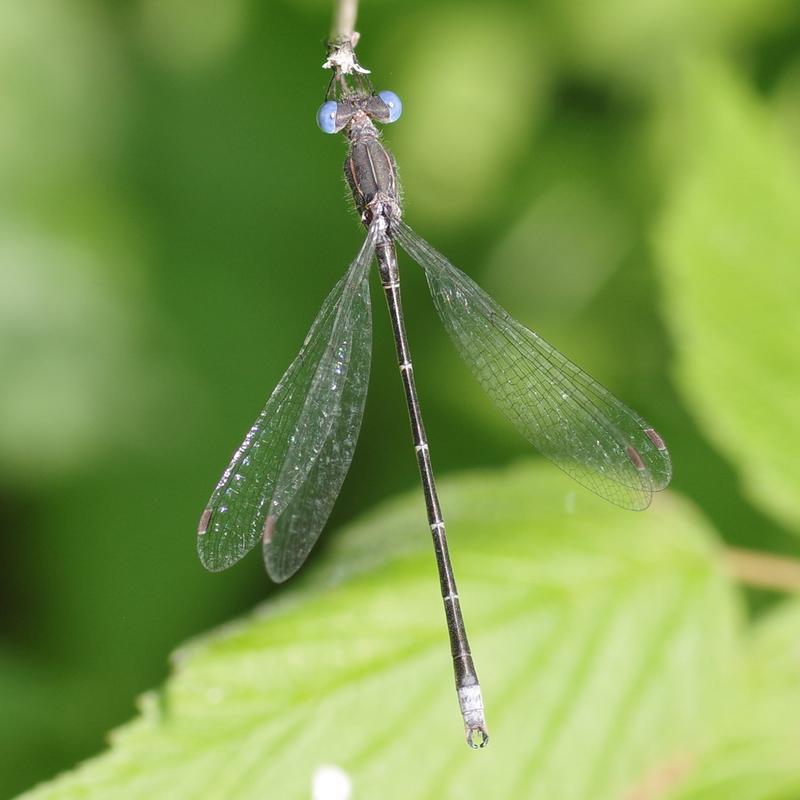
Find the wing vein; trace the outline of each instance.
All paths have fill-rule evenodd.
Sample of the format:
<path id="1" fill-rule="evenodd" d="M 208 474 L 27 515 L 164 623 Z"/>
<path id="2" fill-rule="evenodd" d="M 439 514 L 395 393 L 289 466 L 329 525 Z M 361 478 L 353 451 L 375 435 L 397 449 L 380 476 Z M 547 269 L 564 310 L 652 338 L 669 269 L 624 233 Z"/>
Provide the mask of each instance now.
<path id="1" fill-rule="evenodd" d="M 392 231 L 407 253 L 423 267 L 437 312 L 460 353 L 494 403 L 533 445 L 574 479 L 601 496 L 625 508 L 642 509 L 648 505 L 653 491 L 661 489 L 670 481 L 671 469 L 667 448 L 649 424 L 537 334 L 516 321 L 484 291 L 401 221 Z"/>

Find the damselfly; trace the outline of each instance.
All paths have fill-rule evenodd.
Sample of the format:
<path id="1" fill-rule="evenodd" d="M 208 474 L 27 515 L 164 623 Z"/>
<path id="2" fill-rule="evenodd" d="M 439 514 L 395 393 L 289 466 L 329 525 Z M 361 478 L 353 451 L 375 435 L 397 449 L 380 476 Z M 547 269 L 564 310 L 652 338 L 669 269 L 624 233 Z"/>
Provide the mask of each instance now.
<path id="1" fill-rule="evenodd" d="M 326 523 L 352 459 L 364 409 L 370 367 L 371 321 L 368 269 L 375 258 L 387 302 L 437 564 L 452 653 L 457 691 L 468 743 L 474 747 L 488 743 L 482 697 L 467 638 L 432 469 L 430 451 L 423 424 L 401 304 L 396 242 L 423 268 L 438 314 L 464 360 L 500 410 L 540 452 L 584 486 L 622 508 L 638 510 L 648 507 L 653 492 L 664 488 L 672 477 L 668 449 L 654 428 L 539 336 L 509 316 L 492 298 L 403 222 L 395 160 L 383 144 L 376 124 L 396 122 L 403 107 L 393 92 L 376 93 L 346 42 L 328 59 L 335 74 L 316 120 L 325 133 L 343 132 L 350 144 L 344 171 L 367 235 L 359 254 L 325 300 L 295 361 L 291 364 L 226 469 L 202 515 L 198 531 L 198 551 L 203 564 L 211 571 L 226 569 L 261 542 L 267 572 L 276 583 L 290 578 L 305 561 Z"/>

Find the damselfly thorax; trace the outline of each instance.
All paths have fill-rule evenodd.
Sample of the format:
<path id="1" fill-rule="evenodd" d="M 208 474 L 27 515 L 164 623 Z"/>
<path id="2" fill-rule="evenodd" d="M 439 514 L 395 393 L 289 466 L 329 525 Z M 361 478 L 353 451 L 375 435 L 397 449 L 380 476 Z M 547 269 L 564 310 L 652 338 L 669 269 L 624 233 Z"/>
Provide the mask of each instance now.
<path id="1" fill-rule="evenodd" d="M 380 141 L 379 133 L 368 118 L 350 137 L 350 150 L 344 166 L 344 171 L 353 196 L 356 207 L 365 226 L 369 227 L 376 216 L 382 214 L 387 217 L 387 221 L 400 217 L 401 212 L 398 180 L 396 164 L 393 157 Z"/>

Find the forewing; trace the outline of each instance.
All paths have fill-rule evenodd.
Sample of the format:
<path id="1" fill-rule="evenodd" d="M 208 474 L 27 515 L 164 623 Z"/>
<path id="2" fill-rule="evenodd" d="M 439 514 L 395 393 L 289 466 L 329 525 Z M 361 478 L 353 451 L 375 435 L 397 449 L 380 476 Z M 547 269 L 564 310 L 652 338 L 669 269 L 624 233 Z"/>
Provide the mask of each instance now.
<path id="1" fill-rule="evenodd" d="M 621 507 L 638 510 L 648 507 L 653 491 L 663 489 L 671 478 L 671 464 L 666 446 L 653 427 L 534 332 L 517 322 L 475 283 L 402 222 L 394 226 L 394 234 L 407 253 L 423 267 L 438 314 L 464 360 L 500 410 L 539 451 L 584 486 Z"/>
<path id="2" fill-rule="evenodd" d="M 343 331 L 334 355 L 334 370 L 325 370 L 319 377 L 331 387 L 337 386 L 339 401 L 335 408 L 329 403 L 319 406 L 328 396 L 324 387 L 309 393 L 306 418 L 319 428 L 319 420 L 329 418 L 330 425 L 327 437 L 315 437 L 319 448 L 311 448 L 307 434 L 299 433 L 290 447 L 275 489 L 272 509 L 266 523 L 263 545 L 264 560 L 269 575 L 276 582 L 286 580 L 300 568 L 316 542 L 330 514 L 352 460 L 361 424 L 369 379 L 371 348 L 371 317 L 368 281 L 364 278 L 353 301 L 347 331 Z"/>
<path id="3" fill-rule="evenodd" d="M 354 441 L 358 433 L 364 398 L 354 399 L 355 386 L 365 393 L 364 333 L 353 334 L 357 325 L 369 324 L 369 298 L 364 294 L 365 278 L 374 253 L 374 237 L 369 235 L 355 261 L 327 297 L 307 336 L 301 351 L 286 371 L 220 479 L 202 516 L 198 530 L 198 554 L 208 570 L 218 571 L 229 567 L 250 551 L 263 536 L 277 540 L 278 524 L 287 510 L 301 511 L 291 500 L 299 495 L 307 479 L 315 474 L 315 467 L 320 456 L 331 452 L 330 436 L 343 432 L 343 417 L 351 421 L 348 430 Z M 360 377 L 351 387 L 347 377 L 353 346 L 359 348 L 360 369 L 356 371 Z M 338 463 L 337 493 L 348 469 L 353 448 L 349 447 L 346 457 Z M 369 336 L 367 332 L 366 345 L 366 371 L 369 367 Z M 328 501 L 328 513 L 336 495 Z M 343 414 L 343 405 L 350 409 Z"/>

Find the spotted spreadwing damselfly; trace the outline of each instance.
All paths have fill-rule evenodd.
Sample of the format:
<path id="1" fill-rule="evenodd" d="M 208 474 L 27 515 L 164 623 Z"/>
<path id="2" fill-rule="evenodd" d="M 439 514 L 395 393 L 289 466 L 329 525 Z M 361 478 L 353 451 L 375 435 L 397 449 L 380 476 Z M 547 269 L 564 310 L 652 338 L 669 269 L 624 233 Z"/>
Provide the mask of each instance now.
<path id="1" fill-rule="evenodd" d="M 404 221 L 395 160 L 382 142 L 377 124 L 396 122 L 403 108 L 393 92 L 376 92 L 353 53 L 351 40 L 333 44 L 326 65 L 334 70 L 327 97 L 316 118 L 323 132 L 345 134 L 349 147 L 344 171 L 367 236 L 359 253 L 323 303 L 299 353 L 281 379 L 216 486 L 198 527 L 198 551 L 203 564 L 214 572 L 230 567 L 260 542 L 268 576 L 278 583 L 286 580 L 300 568 L 316 542 L 330 514 L 353 457 L 366 399 L 371 353 L 371 314 L 368 273 L 374 259 L 386 299 L 433 543 L 451 647 L 457 691 L 468 743 L 474 748 L 488 743 L 482 696 L 467 637 L 432 468 L 430 450 L 423 423 L 401 303 L 397 243 L 423 269 L 437 313 L 460 354 L 494 403 L 532 445 L 580 484 L 622 508 L 638 510 L 648 507 L 653 493 L 668 486 L 672 465 L 664 442 L 652 426 L 534 332 L 516 321 L 474 282 L 413 231 Z"/>

